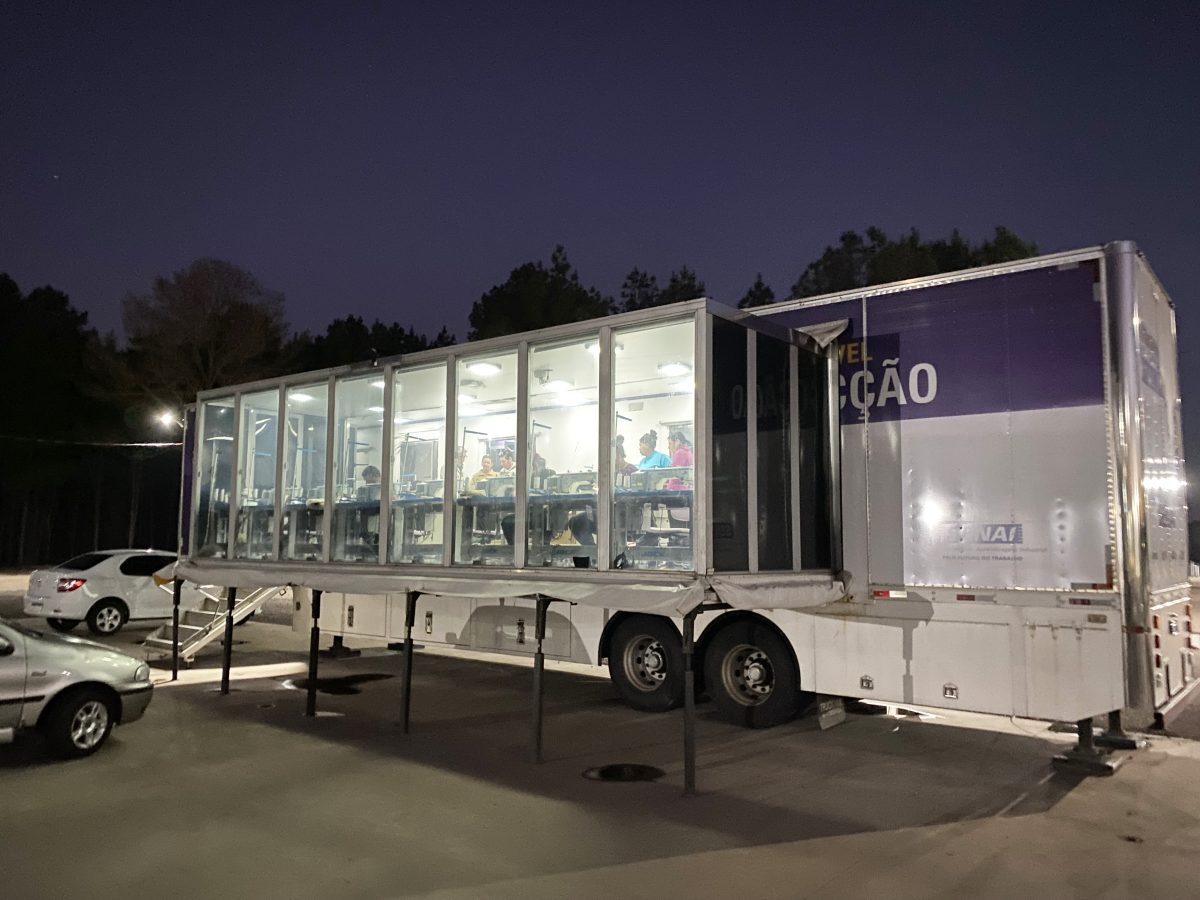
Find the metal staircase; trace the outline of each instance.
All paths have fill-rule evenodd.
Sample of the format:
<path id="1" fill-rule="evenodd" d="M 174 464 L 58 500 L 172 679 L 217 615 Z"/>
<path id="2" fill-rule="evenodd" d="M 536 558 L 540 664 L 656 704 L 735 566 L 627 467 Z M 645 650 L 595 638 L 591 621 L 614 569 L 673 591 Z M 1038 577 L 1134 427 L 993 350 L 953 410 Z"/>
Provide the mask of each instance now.
<path id="1" fill-rule="evenodd" d="M 200 591 L 205 595 L 199 607 L 180 611 L 179 638 L 179 657 L 190 663 L 201 649 L 223 636 L 226 616 L 226 601 L 212 591 L 220 589 L 213 586 L 201 586 Z M 233 621 L 236 626 L 257 612 L 266 600 L 286 591 L 285 587 L 275 586 L 255 589 L 236 599 L 233 611 Z M 142 642 L 148 657 L 170 656 L 173 650 L 172 623 L 167 621 Z"/>

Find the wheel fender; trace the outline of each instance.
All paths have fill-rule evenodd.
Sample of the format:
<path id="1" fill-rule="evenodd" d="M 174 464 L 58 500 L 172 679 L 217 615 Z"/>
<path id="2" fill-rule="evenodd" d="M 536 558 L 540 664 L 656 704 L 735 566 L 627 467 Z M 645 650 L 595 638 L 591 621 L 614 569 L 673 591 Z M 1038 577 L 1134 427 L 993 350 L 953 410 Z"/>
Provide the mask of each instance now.
<path id="1" fill-rule="evenodd" d="M 130 610 L 128 605 L 122 598 L 115 596 L 107 596 L 98 600 L 88 608 L 86 615 L 90 616 L 95 609 L 100 606 L 109 603 L 113 603 L 117 605 L 122 609 L 125 620 L 128 621 L 130 617 Z"/>
<path id="2" fill-rule="evenodd" d="M 658 615 L 653 613 L 638 613 L 622 611 L 618 611 L 609 618 L 602 631 L 598 647 L 597 664 L 603 664 L 608 657 L 611 649 L 612 634 L 620 624 L 628 619 L 643 616 L 662 619 L 671 623 L 680 634 L 678 626 L 670 617 Z"/>
<path id="3" fill-rule="evenodd" d="M 103 682 L 87 681 L 72 684 L 62 690 L 46 703 L 39 714 L 35 727 L 42 725 L 50 712 L 65 703 L 70 701 L 72 697 L 84 690 L 91 689 L 97 690 L 105 695 L 110 702 L 110 707 L 113 712 L 113 719 L 114 725 L 119 725 L 121 721 L 122 709 L 121 697 L 117 691 Z"/>

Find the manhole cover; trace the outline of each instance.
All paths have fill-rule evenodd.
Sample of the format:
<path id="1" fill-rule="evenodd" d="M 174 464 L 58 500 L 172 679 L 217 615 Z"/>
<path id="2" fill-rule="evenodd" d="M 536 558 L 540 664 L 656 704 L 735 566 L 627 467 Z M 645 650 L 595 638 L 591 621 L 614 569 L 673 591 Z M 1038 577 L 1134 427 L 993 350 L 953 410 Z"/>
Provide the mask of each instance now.
<path id="1" fill-rule="evenodd" d="M 664 771 L 656 767 L 639 764 L 612 764 L 584 770 L 583 775 L 586 779 L 611 782 L 642 782 L 655 781 L 665 775 Z"/>
<path id="2" fill-rule="evenodd" d="M 319 692 L 334 695 L 347 695 L 360 693 L 359 685 L 366 682 L 392 678 L 393 674 L 381 673 L 362 673 L 358 674 L 336 677 L 316 678 L 316 688 Z M 301 690 L 308 690 L 309 680 L 305 678 L 292 681 L 295 688 Z"/>

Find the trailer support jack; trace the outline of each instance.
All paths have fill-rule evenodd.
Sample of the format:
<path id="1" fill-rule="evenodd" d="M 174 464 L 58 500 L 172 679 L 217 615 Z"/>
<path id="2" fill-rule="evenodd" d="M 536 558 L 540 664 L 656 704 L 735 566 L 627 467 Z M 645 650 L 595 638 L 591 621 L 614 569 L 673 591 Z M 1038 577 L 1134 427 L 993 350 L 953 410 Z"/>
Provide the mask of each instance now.
<path id="1" fill-rule="evenodd" d="M 695 620 L 699 607 L 687 613 L 684 618 L 683 630 L 684 680 L 684 796 L 691 796 L 696 794 L 696 786 L 695 687 L 694 657 L 695 645 Z"/>
<path id="2" fill-rule="evenodd" d="M 1124 731 L 1122 724 L 1121 711 L 1116 710 L 1108 712 L 1108 728 L 1095 737 L 1096 746 L 1112 750 L 1135 750 L 1147 748 L 1149 742 L 1142 738 L 1137 738 Z"/>
<path id="3" fill-rule="evenodd" d="M 1058 771 L 1069 774 L 1104 776 L 1113 774 L 1124 761 L 1125 757 L 1116 756 L 1109 751 L 1097 747 L 1093 734 L 1093 724 L 1090 717 L 1081 720 L 1077 723 L 1078 737 L 1076 746 L 1069 751 L 1053 756 L 1053 765 Z"/>
<path id="4" fill-rule="evenodd" d="M 308 662 L 308 675 L 306 689 L 307 693 L 305 714 L 309 717 L 316 717 L 318 667 L 318 660 L 320 633 L 319 623 L 321 614 L 321 605 L 322 591 L 315 588 L 312 592 L 310 642 Z"/>
<path id="5" fill-rule="evenodd" d="M 536 616 L 535 631 L 537 646 L 534 662 L 531 740 L 533 762 L 538 763 L 543 762 L 543 707 L 544 685 L 544 659 L 543 644 L 546 628 L 547 611 L 550 599 L 538 595 L 536 599 Z"/>
<path id="6" fill-rule="evenodd" d="M 224 628 L 223 660 L 220 693 L 224 695 L 230 694 L 230 678 L 234 623 L 233 614 L 236 603 L 236 597 L 237 591 L 236 587 L 228 587 L 227 592 L 227 604 Z"/>
<path id="7" fill-rule="evenodd" d="M 409 591 L 406 596 L 405 619 L 405 635 L 403 645 L 403 672 L 401 685 L 402 695 L 401 705 L 402 709 L 401 727 L 404 734 L 408 734 L 410 727 L 411 688 L 413 665 L 413 652 L 414 646 L 412 633 L 415 622 L 416 608 L 417 602 L 420 595 L 418 591 Z"/>

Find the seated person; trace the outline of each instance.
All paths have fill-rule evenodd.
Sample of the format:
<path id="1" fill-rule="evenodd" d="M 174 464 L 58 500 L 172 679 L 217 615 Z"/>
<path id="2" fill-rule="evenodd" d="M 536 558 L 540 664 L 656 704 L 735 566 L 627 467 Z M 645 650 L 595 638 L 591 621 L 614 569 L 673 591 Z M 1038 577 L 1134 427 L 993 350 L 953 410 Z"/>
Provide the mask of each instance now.
<path id="1" fill-rule="evenodd" d="M 512 449 L 504 448 L 499 451 L 499 473 L 506 475 L 515 475 L 515 459 Z"/>
<path id="2" fill-rule="evenodd" d="M 375 466 L 368 464 L 361 472 L 363 483 L 359 487 L 355 495 L 359 501 L 378 500 L 380 496 L 381 471 Z"/>
<path id="3" fill-rule="evenodd" d="M 691 444 L 681 431 L 676 430 L 671 432 L 668 439 L 668 447 L 671 453 L 671 467 L 676 468 L 694 466 L 694 456 Z M 678 477 L 673 477 L 665 485 L 666 490 L 685 490 L 691 487 Z"/>
<path id="4" fill-rule="evenodd" d="M 657 440 L 657 432 L 652 429 L 639 439 L 639 450 L 643 455 L 638 464 L 638 469 L 642 470 L 671 467 L 671 459 L 664 453 L 655 449 Z"/>
<path id="5" fill-rule="evenodd" d="M 500 474 L 495 470 L 493 461 L 490 455 L 485 454 L 480 461 L 481 468 L 470 477 L 469 484 L 469 490 L 483 490 L 483 482 Z"/>

